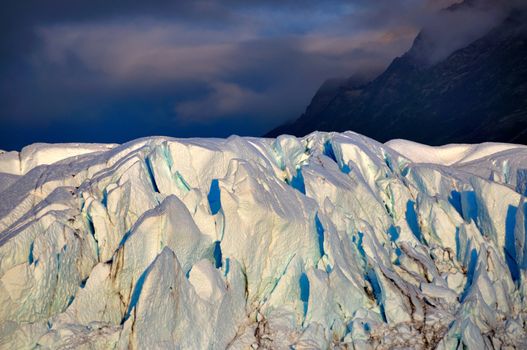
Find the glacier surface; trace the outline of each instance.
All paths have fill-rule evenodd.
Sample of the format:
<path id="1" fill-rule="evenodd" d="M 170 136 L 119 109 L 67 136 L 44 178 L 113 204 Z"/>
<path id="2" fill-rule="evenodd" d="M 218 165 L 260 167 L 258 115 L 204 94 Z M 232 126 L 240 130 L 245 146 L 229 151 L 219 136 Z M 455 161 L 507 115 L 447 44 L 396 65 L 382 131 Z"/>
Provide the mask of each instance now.
<path id="1" fill-rule="evenodd" d="M 360 349 L 419 348 L 456 349 L 527 348 L 527 242 L 527 146 L 500 144 L 425 146 L 398 139 L 384 144 L 354 133 L 315 133 L 303 137 L 203 139 L 144 138 L 121 145 L 31 145 L 19 152 L 0 152 L 0 348 L 158 349 L 163 348 L 194 349 Z"/>

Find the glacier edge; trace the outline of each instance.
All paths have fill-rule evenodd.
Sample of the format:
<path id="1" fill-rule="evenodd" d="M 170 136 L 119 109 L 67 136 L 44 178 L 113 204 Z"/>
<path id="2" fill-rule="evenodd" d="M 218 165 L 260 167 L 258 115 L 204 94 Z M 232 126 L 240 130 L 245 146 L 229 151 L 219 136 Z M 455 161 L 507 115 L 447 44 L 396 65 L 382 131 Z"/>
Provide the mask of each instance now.
<path id="1" fill-rule="evenodd" d="M 482 349 L 527 347 L 527 243 L 527 146 L 499 144 L 453 145 L 434 148 L 397 139 L 383 144 L 353 132 L 331 133 L 316 132 L 304 137 L 203 139 L 143 138 L 121 145 L 62 145 L 34 145 L 19 154 L 7 152 L 0 154 L 0 348 L 81 348 L 282 349 L 457 348 Z"/>

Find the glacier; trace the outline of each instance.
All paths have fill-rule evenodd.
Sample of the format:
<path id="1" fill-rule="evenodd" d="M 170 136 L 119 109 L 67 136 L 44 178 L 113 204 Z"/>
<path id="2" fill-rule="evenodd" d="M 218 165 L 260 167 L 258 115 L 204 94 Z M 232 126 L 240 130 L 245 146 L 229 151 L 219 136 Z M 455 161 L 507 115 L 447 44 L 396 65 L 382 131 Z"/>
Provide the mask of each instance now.
<path id="1" fill-rule="evenodd" d="M 143 138 L 123 144 L 34 144 L 18 152 L 0 152 L 0 349 L 78 349 L 390 349 L 394 348 L 457 349 L 527 348 L 527 202 L 527 146 L 507 144 L 453 145 L 432 147 L 396 139 L 383 144 L 353 132 L 337 133 L 315 132 L 301 139 L 285 135 L 276 138 L 178 139 L 163 137 Z"/>

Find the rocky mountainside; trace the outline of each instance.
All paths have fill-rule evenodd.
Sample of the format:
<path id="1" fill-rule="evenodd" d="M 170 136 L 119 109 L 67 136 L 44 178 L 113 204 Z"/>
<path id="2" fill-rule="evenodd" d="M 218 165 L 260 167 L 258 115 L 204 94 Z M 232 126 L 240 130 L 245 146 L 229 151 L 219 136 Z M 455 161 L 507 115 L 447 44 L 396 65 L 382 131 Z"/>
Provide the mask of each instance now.
<path id="1" fill-rule="evenodd" d="M 470 143 L 488 141 L 527 143 L 527 15 L 525 10 L 515 10 L 500 24 L 467 46 L 456 50 L 445 58 L 432 64 L 423 59 L 433 43 L 427 40 L 426 33 L 421 33 L 416 39 L 411 49 L 403 56 L 395 59 L 381 75 L 368 83 L 351 83 L 347 81 L 331 88 L 325 87 L 319 90 L 302 116 L 294 122 L 278 127 L 267 135 L 274 136 L 285 133 L 300 136 L 316 130 L 333 131 L 353 130 L 383 142 L 393 138 L 404 138 L 433 145 L 449 143 Z"/>
<path id="2" fill-rule="evenodd" d="M 290 136 L 267 139 L 232 137 L 228 139 L 176 139 L 159 137 L 140 139 L 121 145 L 31 145 L 18 152 L 0 153 L 0 349 L 237 349 L 492 349 L 527 348 L 527 242 L 527 146 L 506 144 L 454 145 L 435 148 L 397 139 L 384 145 L 359 134 L 315 133 L 301 139 Z"/>

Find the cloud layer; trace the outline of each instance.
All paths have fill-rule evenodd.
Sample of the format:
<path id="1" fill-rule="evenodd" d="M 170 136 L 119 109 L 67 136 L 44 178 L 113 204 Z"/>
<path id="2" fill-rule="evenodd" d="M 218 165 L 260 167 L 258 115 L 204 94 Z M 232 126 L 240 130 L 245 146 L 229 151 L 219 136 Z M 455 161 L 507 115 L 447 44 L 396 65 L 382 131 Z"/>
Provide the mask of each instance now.
<path id="1" fill-rule="evenodd" d="M 382 70 L 393 58 L 407 51 L 420 27 L 434 22 L 439 9 L 457 2 L 448 0 L 310 1 L 197 1 L 193 2 L 151 1 L 105 1 L 77 2 L 52 0 L 48 2 L 34 1 L 30 6 L 10 5 L 0 18 L 4 31 L 0 47 L 6 54 L 1 59 L 0 98 L 1 148 L 17 147 L 33 141 L 67 141 L 74 138 L 84 141 L 121 141 L 151 133 L 179 136 L 225 136 L 232 133 L 257 134 L 301 113 L 320 84 L 329 77 L 346 77 L 356 73 Z M 472 17 L 482 31 L 491 24 L 476 17 Z M 50 132 L 55 126 L 67 126 L 68 133 Z M 122 126 L 111 134 L 107 129 L 108 125 Z M 444 27 L 437 25 L 432 32 L 442 32 Z"/>

